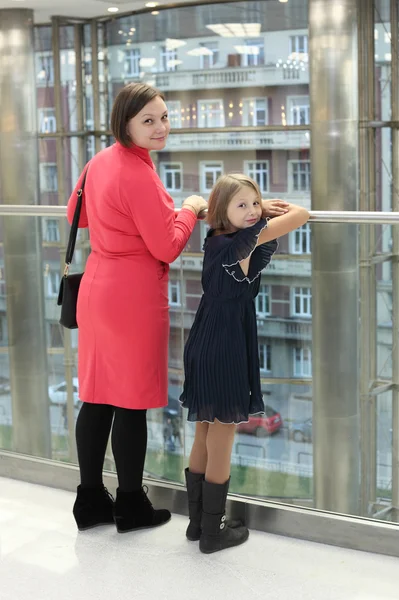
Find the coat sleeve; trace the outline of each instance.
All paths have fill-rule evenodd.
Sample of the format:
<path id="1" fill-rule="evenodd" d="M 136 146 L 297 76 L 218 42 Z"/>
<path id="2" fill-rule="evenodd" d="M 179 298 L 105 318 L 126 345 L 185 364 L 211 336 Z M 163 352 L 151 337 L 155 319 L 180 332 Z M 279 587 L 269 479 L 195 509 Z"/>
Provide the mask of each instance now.
<path id="1" fill-rule="evenodd" d="M 77 193 L 80 188 L 82 184 L 85 171 L 86 171 L 87 166 L 81 174 L 75 187 L 69 199 L 67 206 L 67 218 L 69 223 L 72 224 L 74 214 L 77 202 Z M 79 228 L 88 228 L 88 221 L 86 207 L 85 192 L 83 192 L 82 199 L 82 204 L 79 222 Z"/>
<path id="2" fill-rule="evenodd" d="M 150 253 L 157 259 L 166 263 L 173 263 L 183 250 L 197 222 L 195 214 L 190 209 L 182 209 L 176 217 L 174 208 L 170 203 L 170 199 L 165 189 L 160 185 L 149 174 L 136 181 L 133 189 L 128 190 L 125 185 L 120 191 L 122 202 L 131 215 L 134 222 Z"/>

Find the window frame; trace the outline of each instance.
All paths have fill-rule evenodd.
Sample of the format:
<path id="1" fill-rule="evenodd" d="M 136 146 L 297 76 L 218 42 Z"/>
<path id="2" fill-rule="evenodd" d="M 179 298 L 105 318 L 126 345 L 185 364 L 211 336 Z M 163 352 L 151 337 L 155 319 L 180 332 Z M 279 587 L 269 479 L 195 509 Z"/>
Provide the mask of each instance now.
<path id="1" fill-rule="evenodd" d="M 311 163 L 310 159 L 306 159 L 302 160 L 301 159 L 297 160 L 288 160 L 289 178 L 289 192 L 295 194 L 295 193 L 300 194 L 310 194 L 311 190 Z M 298 190 L 294 188 L 294 166 L 300 164 L 307 164 L 309 168 L 308 171 L 309 171 L 306 175 L 309 181 L 309 185 L 308 189 L 304 190 Z"/>
<path id="2" fill-rule="evenodd" d="M 249 160 L 244 162 L 244 172 L 250 177 L 255 180 L 258 184 L 262 193 L 269 193 L 270 187 L 270 160 L 255 160 L 253 161 Z M 264 173 L 256 168 L 254 169 L 256 170 L 250 169 L 249 164 L 259 165 L 263 164 L 266 165 L 266 170 L 264 171 L 266 174 L 266 184 L 267 182 L 266 188 L 261 187 L 256 177 L 256 173 Z"/>
<path id="3" fill-rule="evenodd" d="M 311 228 L 310 223 L 306 223 L 290 233 L 290 253 L 296 255 L 311 255 Z M 297 236 L 301 238 L 298 245 L 299 249 L 303 247 L 303 238 L 305 238 L 306 251 L 301 250 L 297 251 L 297 245 L 296 240 Z"/>
<path id="4" fill-rule="evenodd" d="M 197 126 L 199 129 L 203 129 L 217 127 L 225 127 L 225 112 L 224 99 L 223 98 L 219 99 L 197 99 Z M 213 109 L 207 109 L 206 105 L 215 104 L 213 103 L 218 103 L 223 106 L 219 110 L 219 116 L 221 116 L 221 120 L 219 125 L 208 125 L 210 124 L 203 125 L 200 123 L 201 119 L 201 113 L 204 112 L 206 117 L 208 116 L 208 111 Z M 201 106 L 205 105 L 205 111 L 202 111 Z"/>
<path id="5" fill-rule="evenodd" d="M 261 283 L 257 297 L 255 299 L 255 306 L 257 319 L 261 319 L 267 317 L 271 315 L 272 291 L 272 286 L 268 284 L 263 284 Z M 267 310 L 262 312 L 259 308 L 259 301 L 260 297 L 266 298 Z"/>
<path id="6" fill-rule="evenodd" d="M 183 162 L 167 162 L 165 161 L 160 163 L 160 171 L 161 179 L 165 187 L 168 192 L 181 192 L 183 189 Z M 177 173 L 177 171 L 180 175 L 180 188 L 174 187 L 168 187 L 166 179 L 166 173 Z M 178 169 L 167 169 L 166 167 L 172 165 L 178 167 Z M 175 177 L 172 178 L 175 179 Z"/>
<path id="7" fill-rule="evenodd" d="M 269 124 L 268 96 L 263 97 L 258 96 L 256 97 L 246 97 L 241 100 L 243 105 L 242 110 L 242 122 L 243 126 L 265 126 Z M 258 118 L 257 114 L 260 109 L 256 107 L 258 102 L 265 102 L 265 108 L 260 110 L 264 110 L 265 114 L 265 123 L 258 123 Z M 251 116 L 251 103 L 254 103 L 253 113 Z"/>
<path id="8" fill-rule="evenodd" d="M 312 318 L 312 288 L 309 286 L 292 286 L 291 291 L 291 316 L 293 317 Z M 296 308 L 296 302 L 299 298 L 300 305 L 300 309 L 297 313 Z M 308 309 L 306 312 L 304 309 L 304 305 L 306 301 L 308 304 Z M 303 293 L 303 290 L 307 290 L 307 293 Z M 300 291 L 298 294 L 298 289 Z"/>
<path id="9" fill-rule="evenodd" d="M 47 217 L 49 218 L 44 218 L 43 225 L 44 223 L 44 230 L 43 232 L 45 241 L 51 243 L 55 243 L 60 242 L 60 234 L 59 221 L 57 218 L 51 217 Z M 49 230 L 49 224 L 52 223 L 52 222 L 56 224 L 55 233 L 55 238 L 57 239 L 50 239 Z"/>
<path id="10" fill-rule="evenodd" d="M 44 162 L 39 164 L 40 191 L 44 193 L 58 193 L 58 176 L 57 163 Z M 43 183 L 48 183 L 46 171 L 47 167 L 51 167 L 55 169 L 55 180 L 56 184 L 55 189 L 50 188 Z"/>
<path id="11" fill-rule="evenodd" d="M 124 49 L 124 74 L 126 77 L 137 78 L 140 76 L 140 69 L 141 51 L 140 47 L 136 47 L 132 48 Z M 133 70 L 133 66 L 137 66 L 137 71 Z M 127 57 L 129 53 L 131 56 Z M 134 52 L 137 55 L 133 55 Z M 129 69 L 126 67 L 129 66 Z"/>
<path id="12" fill-rule="evenodd" d="M 295 95 L 291 96 L 287 96 L 288 115 L 288 119 L 289 125 L 310 125 L 310 99 L 309 95 Z M 307 120 L 305 123 L 295 122 L 294 115 L 294 108 L 307 108 Z M 300 102 L 303 101 L 308 100 L 302 104 L 295 105 L 296 101 Z"/>
<path id="13" fill-rule="evenodd" d="M 168 282 L 168 298 L 169 306 L 172 307 L 180 307 L 182 306 L 181 301 L 182 297 L 181 290 L 181 281 L 178 279 L 169 279 Z M 174 289 L 176 292 L 176 302 L 172 301 L 172 297 Z"/>
<path id="14" fill-rule="evenodd" d="M 202 193 L 209 193 L 213 187 L 216 181 L 223 173 L 223 167 L 224 169 L 223 161 L 200 161 L 200 184 Z M 210 189 L 206 187 L 206 166 L 218 168 L 221 172 L 219 176 L 215 180 Z"/>
<path id="15" fill-rule="evenodd" d="M 55 107 L 39 107 L 38 110 L 39 129 L 40 133 L 56 133 L 57 129 L 55 110 Z M 45 128 L 43 122 L 48 121 L 52 126 Z M 45 114 L 50 112 L 50 115 Z"/>
<path id="16" fill-rule="evenodd" d="M 312 378 L 312 349 L 310 345 L 305 345 L 303 346 L 293 346 L 293 378 Z M 308 365 L 309 367 L 308 372 L 303 366 Z M 299 362 L 297 359 L 297 354 L 299 351 Z M 305 361 L 305 351 L 307 356 Z"/>
<path id="17" fill-rule="evenodd" d="M 271 344 L 264 342 L 259 342 L 258 346 L 259 362 L 260 370 L 262 374 L 270 374 L 272 371 L 272 349 Z M 262 360 L 262 355 L 261 348 L 264 349 L 263 356 L 263 363 Z"/>

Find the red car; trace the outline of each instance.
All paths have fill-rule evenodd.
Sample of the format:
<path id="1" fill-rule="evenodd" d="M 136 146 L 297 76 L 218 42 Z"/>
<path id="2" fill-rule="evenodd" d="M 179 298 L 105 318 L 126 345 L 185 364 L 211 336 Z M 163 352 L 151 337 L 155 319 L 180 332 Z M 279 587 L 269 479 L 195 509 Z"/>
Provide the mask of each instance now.
<path id="1" fill-rule="evenodd" d="M 265 406 L 265 415 L 249 416 L 249 423 L 240 423 L 237 427 L 237 432 L 242 433 L 254 434 L 259 437 L 264 437 L 272 434 L 278 431 L 283 426 L 281 415 L 269 406 Z"/>

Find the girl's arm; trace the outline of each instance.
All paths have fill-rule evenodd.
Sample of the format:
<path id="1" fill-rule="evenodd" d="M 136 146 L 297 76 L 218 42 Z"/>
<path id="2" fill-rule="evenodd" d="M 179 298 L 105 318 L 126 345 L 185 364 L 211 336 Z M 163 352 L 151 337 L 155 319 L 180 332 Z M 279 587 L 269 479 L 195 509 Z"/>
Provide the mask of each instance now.
<path id="1" fill-rule="evenodd" d="M 280 237 L 300 227 L 306 223 L 310 217 L 309 213 L 305 208 L 292 204 L 288 204 L 287 211 L 284 215 L 278 216 L 270 219 L 266 228 L 260 233 L 257 244 L 258 245 L 264 244 L 270 241 Z"/>

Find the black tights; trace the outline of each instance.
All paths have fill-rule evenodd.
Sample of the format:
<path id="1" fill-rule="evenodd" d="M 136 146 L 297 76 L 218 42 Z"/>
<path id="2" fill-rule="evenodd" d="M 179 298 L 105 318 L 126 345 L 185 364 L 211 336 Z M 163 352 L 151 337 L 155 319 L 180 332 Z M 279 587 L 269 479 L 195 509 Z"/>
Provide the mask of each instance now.
<path id="1" fill-rule="evenodd" d="M 147 444 L 147 431 L 146 410 L 134 410 L 119 408 L 109 405 L 83 403 L 76 422 L 76 440 L 82 487 L 95 487 L 102 484 L 102 474 L 106 450 L 110 432 L 112 426 L 112 450 L 115 461 L 119 484 L 119 490 L 127 492 L 134 491 L 141 488 Z"/>

